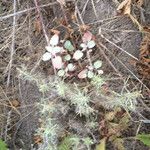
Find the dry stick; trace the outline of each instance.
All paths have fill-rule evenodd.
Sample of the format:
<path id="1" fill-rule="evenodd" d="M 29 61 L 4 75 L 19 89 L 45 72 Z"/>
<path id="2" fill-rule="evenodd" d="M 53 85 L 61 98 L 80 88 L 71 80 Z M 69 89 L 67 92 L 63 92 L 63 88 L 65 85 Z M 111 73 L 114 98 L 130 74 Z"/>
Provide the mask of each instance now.
<path id="1" fill-rule="evenodd" d="M 8 129 L 9 126 L 11 122 L 10 123 L 11 119 L 12 110 L 10 110 L 7 115 L 7 118 L 5 126 L 5 133 L 4 137 L 5 141 L 7 141 L 8 133 L 9 130 Z"/>
<path id="2" fill-rule="evenodd" d="M 31 11 L 37 9 L 37 7 L 33 7 L 33 8 L 26 9 L 21 11 L 15 12 L 15 13 L 4 16 L 0 17 L 0 21 L 1 21 L 8 18 L 19 15 L 23 13 L 25 13 L 29 11 Z M 43 5 L 40 5 L 39 8 L 41 8 L 54 5 L 57 4 L 58 4 L 58 2 L 55 2 L 47 4 Z"/>
<path id="3" fill-rule="evenodd" d="M 84 20 L 83 22 L 82 16 L 77 6 L 76 4 L 75 9 L 77 12 L 79 17 L 82 24 L 83 25 L 85 25 Z"/>
<path id="4" fill-rule="evenodd" d="M 105 21 L 109 21 L 110 19 L 111 22 L 115 20 L 115 19 L 122 18 L 119 16 L 114 16 L 116 17 L 112 17 L 100 20 L 89 23 L 86 25 L 93 25 L 99 23 L 103 23 Z M 103 25 L 105 25 L 104 23 Z"/>
<path id="5" fill-rule="evenodd" d="M 14 32 L 12 33 L 11 34 L 7 39 L 5 42 L 6 43 L 8 43 L 4 45 L 6 46 L 3 46 L 0 50 L 0 51 L 5 48 L 6 48 L 9 43 L 6 42 L 9 42 L 9 40 L 11 37 L 12 36 L 13 38 L 13 34 Z M 6 75 L 8 71 L 10 71 L 10 61 L 6 68 L 4 74 Z M 14 26 L 13 24 L 13 29 L 14 27 L 15 28 L 15 35 L 16 33 L 17 35 L 17 32 L 22 28 L 20 27 L 17 29 L 15 27 L 18 26 L 16 25 Z M 22 23 L 24 24 L 26 20 Z M 16 50 L 17 50 L 17 49 L 16 48 Z M 11 73 L 12 72 L 10 72 L 10 73 Z M 9 76 L 9 78 L 10 78 L 10 77 Z"/>
<path id="6" fill-rule="evenodd" d="M 82 10 L 81 15 L 84 13 L 86 8 L 89 1 L 90 0 L 87 0 Z"/>
<path id="7" fill-rule="evenodd" d="M 24 21 L 22 23 L 18 24 L 15 25 L 15 27 L 19 27 L 19 29 L 24 25 L 27 19 L 27 17 L 25 17 Z M 5 27 L 7 28 L 0 29 L 0 31 L 4 31 L 10 29 L 14 28 L 12 27 L 14 26 L 9 26 L 11 27 Z M 18 28 L 16 29 L 18 32 Z"/>
<path id="8" fill-rule="evenodd" d="M 90 55 L 90 50 L 86 50 L 87 59 L 88 59 L 90 67 L 92 67 L 93 69 L 93 67 Z"/>
<path id="9" fill-rule="evenodd" d="M 90 65 L 92 68 L 92 63 L 90 55 L 90 53 L 87 49 L 86 51 L 86 54 Z M 76 5 L 76 9 L 80 19 L 83 25 L 85 24 L 82 18 L 82 16 L 77 6 Z"/>
<path id="10" fill-rule="evenodd" d="M 35 5 L 40 19 L 42 25 L 42 29 L 46 40 L 47 41 L 47 45 L 49 45 L 49 40 L 48 36 L 46 32 L 45 26 L 43 22 L 43 18 L 41 14 L 41 13 L 37 0 L 34 0 Z M 42 59 L 42 57 L 31 71 L 32 72 L 36 69 L 40 62 L 41 62 Z M 56 75 L 56 70 L 53 66 L 54 72 Z"/>
<path id="11" fill-rule="evenodd" d="M 23 108 L 32 107 L 36 105 L 34 104 L 30 104 L 30 105 L 19 106 L 16 108 L 20 109 Z M 10 109 L 11 108 L 13 107 L 8 104 L 0 103 L 0 106 L 4 106 Z M 3 101 L 2 102 L 6 99 L 2 99 Z M 19 115 L 21 115 L 20 113 Z"/>
<path id="12" fill-rule="evenodd" d="M 86 25 L 85 24 L 83 20 L 82 16 L 76 4 L 75 9 L 79 17 L 82 24 L 82 25 Z M 88 60 L 90 65 L 90 67 L 92 63 L 89 52 L 87 50 L 87 54 L 86 52 Z M 82 66 L 79 61 L 80 68 Z M 77 26 L 80 26 L 79 21 L 78 22 L 79 25 Z M 87 78 L 86 81 L 87 83 Z M 80 29 L 80 28 L 79 27 L 79 29 Z"/>
<path id="13" fill-rule="evenodd" d="M 28 44 L 31 51 L 33 51 L 33 46 L 31 40 L 31 29 L 32 31 L 31 24 L 31 15 L 28 11 L 27 17 L 28 15 Z M 28 7 L 29 7 L 29 6 L 28 5 Z"/>
<path id="14" fill-rule="evenodd" d="M 137 58 L 123 49 L 108 39 L 101 33 L 101 29 L 99 30 L 100 32 L 99 33 L 101 37 L 107 41 L 107 42 L 111 44 L 117 48 L 131 57 L 136 60 L 138 60 L 138 58 Z"/>
<path id="15" fill-rule="evenodd" d="M 17 108 L 14 107 L 12 103 L 7 96 L 7 95 L 1 86 L 0 87 L 0 88 L 6 99 L 9 103 L 11 108 L 12 108 L 20 115 L 21 115 L 19 111 L 18 112 Z"/>
<path id="16" fill-rule="evenodd" d="M 91 0 L 92 5 L 96 18 L 98 18 L 98 17 L 95 7 L 94 2 L 95 1 Z"/>
<path id="17" fill-rule="evenodd" d="M 115 73 L 116 71 L 121 78 L 122 76 L 115 66 L 114 66 L 107 56 L 104 52 L 105 51 L 101 50 L 101 46 L 102 47 L 105 49 L 107 49 L 107 47 L 103 45 L 103 44 L 99 42 L 98 44 L 97 42 L 97 46 L 102 54 L 109 63 L 111 66 L 115 71 Z"/>
<path id="18" fill-rule="evenodd" d="M 121 76 L 119 72 L 111 62 L 105 54 L 100 48 L 100 45 L 99 48 L 101 52 L 104 56 L 105 58 L 110 64 L 115 71 Z M 80 19 L 83 25 L 84 24 L 85 24 L 79 11 L 77 6 L 76 5 L 76 9 Z M 88 58 L 90 65 L 91 63 L 91 59 L 89 53 L 88 55 L 88 51 L 87 53 Z"/>
<path id="19" fill-rule="evenodd" d="M 43 22 L 43 18 L 40 11 L 40 8 L 39 8 L 37 0 L 34 0 L 35 5 L 40 19 L 42 25 L 42 29 L 46 40 L 47 41 L 47 45 L 49 45 L 49 40 L 48 36 L 46 32 L 45 26 Z"/>
<path id="20" fill-rule="evenodd" d="M 149 107 L 144 103 L 142 99 L 139 100 L 146 109 L 150 112 L 150 107 Z"/>
<path id="21" fill-rule="evenodd" d="M 139 125 L 136 132 L 136 136 L 137 136 L 140 130 L 142 124 L 142 120 L 139 124 Z M 135 150 L 135 148 L 137 140 L 136 137 L 133 143 L 133 150 Z"/>
<path id="22" fill-rule="evenodd" d="M 121 60 L 117 57 L 106 47 L 106 49 L 118 62 L 129 72 L 130 72 L 133 77 L 135 77 L 135 79 L 139 81 L 147 90 L 150 90 L 137 76 L 124 64 Z"/>
<path id="23" fill-rule="evenodd" d="M 67 25 L 69 25 L 69 23 L 64 9 L 64 5 L 61 3 L 59 3 L 62 11 L 63 13 L 63 15 Z"/>
<path id="24" fill-rule="evenodd" d="M 103 28 L 100 29 L 113 32 L 119 32 L 132 33 L 150 33 L 146 31 L 142 31 L 128 30 L 120 30 L 114 29 L 114 30 L 106 28 L 101 27 Z"/>
<path id="25" fill-rule="evenodd" d="M 9 39 L 11 39 L 12 36 L 12 33 L 9 35 L 9 37 L 7 37 L 7 39 L 4 41 L 4 46 L 0 48 L 0 51 L 2 51 L 4 48 L 7 48 L 7 46 L 9 44 Z M 21 29 L 21 26 L 19 28 L 16 29 L 15 33 L 17 33 Z M 25 23 L 26 20 L 22 23 L 22 26 Z M 17 25 L 14 26 L 17 27 Z M 4 71 L 7 72 L 7 71 Z M 12 27 L 13 28 L 13 27 Z M 7 69 L 6 70 L 7 70 Z"/>
<path id="26" fill-rule="evenodd" d="M 9 64 L 7 65 L 9 65 L 8 70 L 7 86 L 8 87 L 9 86 L 10 78 L 11 70 L 12 66 L 13 58 L 15 47 L 15 35 L 16 27 L 15 29 L 16 21 L 16 17 L 14 14 L 13 21 L 13 25 L 12 38 L 11 51 Z M 14 13 L 16 13 L 16 0 L 14 0 L 13 7 Z"/>

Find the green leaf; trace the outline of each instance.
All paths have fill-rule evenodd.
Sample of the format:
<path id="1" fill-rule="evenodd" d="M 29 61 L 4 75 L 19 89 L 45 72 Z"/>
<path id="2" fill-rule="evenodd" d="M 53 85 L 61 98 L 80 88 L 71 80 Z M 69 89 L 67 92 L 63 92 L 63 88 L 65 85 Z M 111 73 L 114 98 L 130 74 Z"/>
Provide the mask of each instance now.
<path id="1" fill-rule="evenodd" d="M 150 134 L 138 134 L 136 137 L 136 138 L 145 144 L 145 145 L 150 147 Z"/>
<path id="2" fill-rule="evenodd" d="M 92 40 L 87 43 L 87 47 L 90 49 L 94 47 L 95 47 L 96 44 L 95 41 Z"/>
<path id="3" fill-rule="evenodd" d="M 94 73 L 92 71 L 88 71 L 88 75 L 87 73 L 88 78 L 90 78 L 90 79 L 94 77 Z"/>
<path id="4" fill-rule="evenodd" d="M 42 59 L 43 61 L 47 61 L 51 59 L 52 55 L 51 57 L 51 53 L 47 52 L 43 54 Z"/>
<path id="5" fill-rule="evenodd" d="M 56 34 L 55 34 L 51 37 L 50 41 L 50 45 L 56 46 L 58 44 L 59 40 L 59 36 Z"/>
<path id="6" fill-rule="evenodd" d="M 71 55 L 67 54 L 68 55 L 64 56 L 64 58 L 67 62 L 68 61 L 71 59 Z"/>
<path id="7" fill-rule="evenodd" d="M 78 138 L 75 134 L 74 136 L 70 138 L 71 144 L 72 142 L 73 147 L 77 149 L 78 146 L 80 142 L 79 136 Z"/>
<path id="8" fill-rule="evenodd" d="M 93 75 L 95 76 L 93 77 L 91 83 L 94 87 L 96 90 L 102 89 L 101 88 L 104 83 L 105 83 L 105 79 L 97 75 Z"/>
<path id="9" fill-rule="evenodd" d="M 68 40 L 64 43 L 65 50 L 66 49 L 69 51 L 73 51 L 75 49 L 71 42 Z"/>
<path id="10" fill-rule="evenodd" d="M 72 142 L 70 141 L 70 137 L 68 136 L 69 137 L 65 137 L 64 139 L 58 147 L 58 150 L 70 150 L 72 146 Z"/>
<path id="11" fill-rule="evenodd" d="M 57 75 L 61 77 L 65 75 L 65 71 L 63 70 L 59 70 L 57 73 Z"/>
<path id="12" fill-rule="evenodd" d="M 102 65 L 102 61 L 98 60 L 95 62 L 94 61 L 94 65 L 93 63 L 95 69 L 99 69 Z"/>
<path id="13" fill-rule="evenodd" d="M 59 53 L 63 50 L 62 47 L 56 46 L 55 48 L 54 46 L 52 50 L 55 52 L 53 53 Z"/>
<path id="14" fill-rule="evenodd" d="M 67 69 L 70 71 L 74 71 L 75 69 L 75 68 L 74 64 L 70 63 L 67 65 Z"/>
<path id="15" fill-rule="evenodd" d="M 75 149 L 76 150 L 80 142 L 80 139 L 75 135 L 72 135 L 65 137 L 58 147 L 58 150 L 68 150 Z"/>
<path id="16" fill-rule="evenodd" d="M 106 148 L 106 138 L 102 138 L 104 139 L 100 140 L 100 144 L 96 146 L 96 150 L 106 150 L 105 146 Z"/>
<path id="17" fill-rule="evenodd" d="M 94 144 L 93 143 L 92 139 L 88 137 L 84 138 L 82 140 L 87 147 L 89 149 L 90 149 L 90 145 Z"/>
<path id="18" fill-rule="evenodd" d="M 76 60 L 78 60 L 82 58 L 83 56 L 83 52 L 79 50 L 78 50 L 74 53 L 73 58 Z"/>
<path id="19" fill-rule="evenodd" d="M 0 150 L 7 150 L 7 146 L 5 142 L 0 139 Z"/>

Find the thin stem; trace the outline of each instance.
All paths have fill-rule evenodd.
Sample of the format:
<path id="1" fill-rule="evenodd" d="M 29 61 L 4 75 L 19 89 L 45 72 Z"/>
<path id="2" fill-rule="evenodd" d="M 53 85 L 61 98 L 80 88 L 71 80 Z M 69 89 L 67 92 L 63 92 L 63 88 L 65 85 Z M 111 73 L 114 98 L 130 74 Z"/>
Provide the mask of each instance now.
<path id="1" fill-rule="evenodd" d="M 13 22 L 12 37 L 11 51 L 10 54 L 10 60 L 8 66 L 9 64 L 8 69 L 8 73 L 7 84 L 7 88 L 9 86 L 10 80 L 11 69 L 12 67 L 13 57 L 15 49 L 15 36 L 16 26 L 15 28 L 16 24 L 16 18 L 15 14 L 13 18 Z M 13 6 L 14 14 L 16 13 L 16 0 L 14 0 Z"/>

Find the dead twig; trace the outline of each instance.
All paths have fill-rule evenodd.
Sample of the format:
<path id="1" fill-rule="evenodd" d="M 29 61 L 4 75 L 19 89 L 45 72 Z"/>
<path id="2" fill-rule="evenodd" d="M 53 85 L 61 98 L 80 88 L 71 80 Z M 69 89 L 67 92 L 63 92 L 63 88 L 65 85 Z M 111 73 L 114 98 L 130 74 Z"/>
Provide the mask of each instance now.
<path id="1" fill-rule="evenodd" d="M 87 0 L 82 10 L 81 15 L 83 15 L 83 13 L 84 13 L 88 3 L 89 3 L 89 0 Z"/>
<path id="2" fill-rule="evenodd" d="M 106 51 L 107 47 L 101 43 L 97 43 L 97 45 L 100 51 L 105 58 L 111 66 L 115 71 L 117 74 L 118 72 L 118 74 L 121 78 L 122 76 L 115 66 L 114 66 L 107 56 L 101 48 L 102 46 L 104 50 L 105 49 Z"/>
<path id="3" fill-rule="evenodd" d="M 91 0 L 92 5 L 94 13 L 95 13 L 96 18 L 98 18 L 98 15 L 95 7 L 94 2 L 95 1 Z"/>
<path id="4" fill-rule="evenodd" d="M 16 12 L 8 15 L 2 16 L 0 17 L 0 21 L 7 19 L 11 17 L 19 15 L 27 12 L 30 11 L 37 9 L 37 7 L 34 7 L 30 8 Z M 52 2 L 54 3 L 49 3 L 44 5 L 40 5 L 39 8 L 47 7 L 50 6 L 58 4 L 58 2 Z"/>
<path id="5" fill-rule="evenodd" d="M 76 4 L 75 8 L 76 12 L 77 13 L 82 24 L 82 25 L 86 25 L 85 24 L 83 20 L 82 16 Z"/>
<path id="6" fill-rule="evenodd" d="M 13 56 L 15 52 L 15 36 L 16 26 L 15 28 L 16 24 L 16 17 L 14 14 L 13 21 L 12 38 L 11 50 L 10 55 L 10 60 L 8 66 L 9 64 L 8 71 L 7 84 L 7 88 L 9 86 L 10 78 L 11 71 L 13 59 Z M 13 7 L 14 13 L 16 13 L 16 0 L 14 0 Z"/>
<path id="7" fill-rule="evenodd" d="M 122 48 L 117 45 L 108 39 L 101 33 L 101 28 L 99 31 L 99 35 L 109 43 L 117 48 L 131 57 L 136 60 L 138 60 L 138 58 L 137 58 L 131 54 L 126 51 Z"/>
<path id="8" fill-rule="evenodd" d="M 113 52 L 112 52 L 106 47 L 105 46 L 106 49 L 114 58 L 115 59 L 129 72 L 134 78 L 138 81 L 148 90 L 150 90 L 137 76 L 123 63 L 120 59 L 113 54 Z"/>
<path id="9" fill-rule="evenodd" d="M 35 5 L 40 19 L 42 25 L 42 29 L 46 40 L 47 41 L 47 45 L 49 45 L 49 40 L 48 36 L 46 32 L 45 26 L 43 22 L 43 18 L 41 14 L 39 6 L 37 0 L 34 0 Z"/>

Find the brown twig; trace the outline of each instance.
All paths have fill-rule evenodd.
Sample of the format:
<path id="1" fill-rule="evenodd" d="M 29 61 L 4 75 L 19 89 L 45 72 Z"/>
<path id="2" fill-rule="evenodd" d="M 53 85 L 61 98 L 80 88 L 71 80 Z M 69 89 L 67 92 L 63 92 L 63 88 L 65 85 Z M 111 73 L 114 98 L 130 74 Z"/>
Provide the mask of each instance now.
<path id="1" fill-rule="evenodd" d="M 34 0 L 35 6 L 36 6 L 39 17 L 40 20 L 42 25 L 42 29 L 47 43 L 48 46 L 49 44 L 49 40 L 48 36 L 46 32 L 45 26 L 43 22 L 43 18 L 38 4 L 38 0 Z M 32 73 L 33 72 L 40 62 L 42 60 L 40 59 L 37 64 L 37 65 L 34 65 L 36 66 L 32 69 Z M 53 66 L 54 72 L 54 74 L 56 74 L 56 70 Z"/>
<path id="2" fill-rule="evenodd" d="M 12 37 L 11 51 L 10 54 L 10 60 L 8 66 L 8 70 L 7 85 L 8 88 L 10 81 L 11 68 L 12 68 L 13 57 L 15 49 L 15 36 L 16 26 L 15 28 L 16 24 L 16 18 L 15 14 L 13 18 L 13 22 Z M 16 0 L 14 0 L 13 6 L 14 14 L 16 13 Z"/>
<path id="3" fill-rule="evenodd" d="M 107 47 L 101 43 L 98 43 L 97 41 L 97 46 L 102 54 L 111 66 L 115 71 L 117 74 L 118 72 L 118 74 L 121 78 L 122 76 L 115 66 L 114 66 L 107 56 L 104 52 L 102 49 L 101 51 L 101 47 L 103 47 L 106 51 Z"/>
<path id="4" fill-rule="evenodd" d="M 30 11 L 37 9 L 37 7 L 33 7 L 28 9 L 22 10 L 11 14 L 5 15 L 7 16 L 2 16 L 0 17 L 0 21 L 7 19 L 11 17 L 19 15 L 27 12 Z M 52 2 L 54 3 L 49 3 L 44 5 L 40 5 L 39 8 L 41 8 L 51 6 L 59 3 L 57 2 Z"/>
<path id="5" fill-rule="evenodd" d="M 150 90 L 137 76 L 123 63 L 120 59 L 113 54 L 113 52 L 111 52 L 105 45 L 106 50 L 120 63 L 133 77 L 138 81 L 148 90 Z"/>
<path id="6" fill-rule="evenodd" d="M 49 40 L 48 36 L 46 32 L 45 26 L 43 22 L 43 18 L 41 14 L 39 6 L 37 0 L 34 0 L 35 5 L 40 19 L 42 25 L 42 29 L 46 40 L 47 41 L 47 45 L 49 45 Z"/>
<path id="7" fill-rule="evenodd" d="M 138 58 L 137 58 L 131 54 L 126 51 L 122 48 L 117 45 L 108 39 L 101 33 L 101 28 L 99 31 L 99 35 L 109 43 L 117 48 L 131 57 L 136 60 L 138 60 Z"/>

